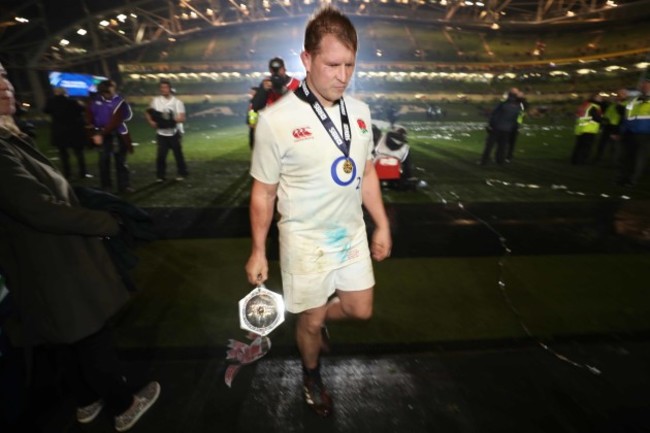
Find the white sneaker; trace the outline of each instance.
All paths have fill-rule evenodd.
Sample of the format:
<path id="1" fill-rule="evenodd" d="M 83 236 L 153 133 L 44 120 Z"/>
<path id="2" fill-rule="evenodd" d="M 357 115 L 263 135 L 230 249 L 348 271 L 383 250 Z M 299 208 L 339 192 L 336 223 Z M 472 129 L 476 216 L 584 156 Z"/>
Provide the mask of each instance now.
<path id="1" fill-rule="evenodd" d="M 130 408 L 121 414 L 115 417 L 115 429 L 120 432 L 126 431 L 133 427 L 135 424 L 147 411 L 156 401 L 160 394 L 161 388 L 159 382 L 153 381 L 148 384 L 137 393 L 134 396 L 134 401 Z"/>
<path id="2" fill-rule="evenodd" d="M 95 419 L 101 411 L 104 406 L 103 400 L 99 400 L 91 404 L 83 407 L 77 408 L 76 415 L 78 423 L 89 423 Z"/>

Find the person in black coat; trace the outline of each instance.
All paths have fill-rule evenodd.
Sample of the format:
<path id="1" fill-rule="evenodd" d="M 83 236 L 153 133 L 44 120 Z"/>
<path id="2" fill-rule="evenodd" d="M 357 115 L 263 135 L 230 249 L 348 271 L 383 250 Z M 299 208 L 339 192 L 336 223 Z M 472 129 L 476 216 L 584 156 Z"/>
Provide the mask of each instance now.
<path id="1" fill-rule="evenodd" d="M 482 157 L 479 163 L 483 166 L 490 161 L 494 146 L 496 143 L 496 152 L 495 159 L 497 164 L 502 165 L 506 160 L 507 154 L 510 144 L 511 133 L 518 127 L 518 118 L 522 111 L 522 107 L 519 98 L 520 93 L 518 89 L 514 88 L 508 92 L 506 99 L 497 105 L 490 115 L 486 129 L 488 133 Z"/>
<path id="2" fill-rule="evenodd" d="M 51 144 L 58 149 L 63 172 L 66 178 L 70 179 L 71 173 L 69 150 L 72 150 L 76 157 L 78 165 L 79 178 L 93 177 L 87 172 L 84 153 L 84 148 L 88 142 L 84 116 L 85 109 L 79 102 L 68 97 L 65 89 L 58 87 L 54 89 L 54 95 L 47 102 L 43 111 L 51 116 Z"/>
<path id="3" fill-rule="evenodd" d="M 0 63 L 0 272 L 6 279 L 6 286 L 11 297 L 14 313 L 3 325 L 15 346 L 24 346 L 27 352 L 36 347 L 46 348 L 56 361 L 56 365 L 76 401 L 78 423 L 89 423 L 104 409 L 114 417 L 115 428 L 119 431 L 129 430 L 155 402 L 160 392 L 160 385 L 153 380 L 136 393 L 125 379 L 118 360 L 110 323 L 111 319 L 127 302 L 129 295 L 101 239 L 118 235 L 121 231 L 119 219 L 109 212 L 88 209 L 82 206 L 69 183 L 47 158 L 36 147 L 30 137 L 20 131 L 14 121 L 15 104 L 14 89 Z"/>

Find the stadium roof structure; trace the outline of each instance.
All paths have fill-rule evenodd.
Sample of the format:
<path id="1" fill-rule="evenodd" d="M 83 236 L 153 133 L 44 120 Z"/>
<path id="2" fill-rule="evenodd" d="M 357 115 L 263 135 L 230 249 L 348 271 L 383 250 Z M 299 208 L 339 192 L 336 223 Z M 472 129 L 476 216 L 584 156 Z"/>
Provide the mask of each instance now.
<path id="1" fill-rule="evenodd" d="M 229 26 L 259 21 L 269 21 L 311 14 L 320 4 L 332 4 L 351 15 L 418 21 L 439 25 L 450 25 L 498 30 L 589 25 L 628 20 L 638 20 L 650 16 L 650 0 L 332 0 L 326 1 L 302 0 L 15 0 L 3 0 L 0 6 L 0 59 L 8 69 L 33 71 L 58 69 L 63 70 L 105 61 L 135 48 L 140 48 L 163 39 L 172 40 L 211 28 Z"/>

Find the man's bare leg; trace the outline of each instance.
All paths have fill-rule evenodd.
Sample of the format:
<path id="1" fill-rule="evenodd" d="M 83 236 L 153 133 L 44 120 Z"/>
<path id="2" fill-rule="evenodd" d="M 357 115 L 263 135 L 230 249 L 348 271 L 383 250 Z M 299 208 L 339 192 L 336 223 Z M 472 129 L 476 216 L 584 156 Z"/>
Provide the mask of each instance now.
<path id="1" fill-rule="evenodd" d="M 337 295 L 327 304 L 327 310 L 325 318 L 326 321 L 348 319 L 367 320 L 372 316 L 374 292 L 373 288 L 359 291 L 337 291 Z"/>
<path id="2" fill-rule="evenodd" d="M 327 309 L 327 305 L 308 310 L 299 314 L 296 329 L 296 337 L 298 348 L 300 352 L 303 364 L 307 369 L 313 369 L 317 367 L 318 363 L 321 345 L 321 328 L 326 316 Z"/>
<path id="3" fill-rule="evenodd" d="M 298 318 L 296 329 L 296 338 L 299 350 L 301 354 L 303 373 L 303 390 L 306 403 L 320 416 L 325 417 L 331 415 L 333 405 L 332 400 L 327 390 L 323 384 L 320 372 L 320 366 L 319 359 L 321 348 L 321 327 L 326 316 L 327 306 L 324 306 L 302 312 Z"/>

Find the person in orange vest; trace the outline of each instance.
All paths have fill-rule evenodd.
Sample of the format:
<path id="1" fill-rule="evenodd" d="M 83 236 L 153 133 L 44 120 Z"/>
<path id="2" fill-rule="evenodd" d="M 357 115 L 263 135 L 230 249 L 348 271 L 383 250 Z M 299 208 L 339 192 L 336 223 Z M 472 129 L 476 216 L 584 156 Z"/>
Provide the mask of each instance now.
<path id="1" fill-rule="evenodd" d="M 574 148 L 571 157 L 571 163 L 574 165 L 581 165 L 586 164 L 597 136 L 600 131 L 600 125 L 602 121 L 602 97 L 598 94 L 594 94 L 581 104 L 576 113 L 576 124 L 574 129 L 576 138 Z"/>

